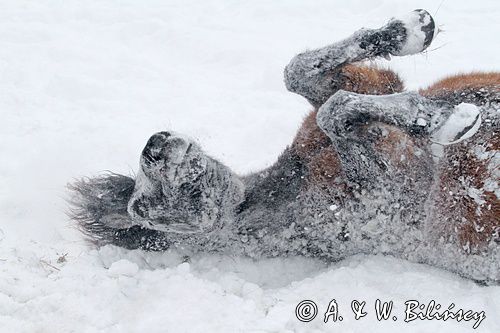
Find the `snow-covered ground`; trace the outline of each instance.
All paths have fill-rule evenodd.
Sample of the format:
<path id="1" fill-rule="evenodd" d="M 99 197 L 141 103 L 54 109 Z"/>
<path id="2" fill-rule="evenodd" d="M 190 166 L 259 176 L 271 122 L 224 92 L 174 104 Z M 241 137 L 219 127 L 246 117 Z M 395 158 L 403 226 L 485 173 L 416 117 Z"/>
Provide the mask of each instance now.
<path id="1" fill-rule="evenodd" d="M 196 138 L 205 150 L 242 174 L 268 166 L 291 140 L 303 116 L 310 108 L 305 100 L 284 90 L 282 69 L 296 52 L 342 39 L 360 27 L 379 27 L 392 17 L 420 7 L 430 11 L 444 30 L 425 54 L 393 59 L 390 65 L 404 77 L 410 90 L 422 87 L 449 73 L 477 70 L 498 70 L 500 4 L 497 0 L 469 1 L 331 0 L 303 1 L 159 1 L 47 1 L 1 0 L 0 7 L 0 332 L 360 332 L 410 331 L 415 332 L 471 332 L 473 322 L 404 320 L 404 301 L 414 299 L 427 303 L 433 298 L 445 308 L 453 302 L 457 308 L 485 311 L 486 317 L 477 332 L 500 332 L 500 286 L 482 287 L 444 271 L 391 258 L 359 256 L 328 266 L 318 261 L 294 258 L 253 261 L 243 258 L 198 254 L 185 264 L 181 253 L 147 253 L 108 247 L 96 250 L 87 245 L 67 217 L 65 184 L 75 178 L 110 170 L 124 174 L 136 172 L 140 150 L 151 133 L 169 128 Z M 319 307 L 318 317 L 308 324 L 295 319 L 295 306 L 303 299 L 315 300 Z M 398 321 L 376 321 L 373 304 L 376 299 L 393 300 Z M 343 322 L 322 323 L 323 314 L 332 298 L 338 302 Z M 366 300 L 367 317 L 354 321 L 349 302 Z"/>

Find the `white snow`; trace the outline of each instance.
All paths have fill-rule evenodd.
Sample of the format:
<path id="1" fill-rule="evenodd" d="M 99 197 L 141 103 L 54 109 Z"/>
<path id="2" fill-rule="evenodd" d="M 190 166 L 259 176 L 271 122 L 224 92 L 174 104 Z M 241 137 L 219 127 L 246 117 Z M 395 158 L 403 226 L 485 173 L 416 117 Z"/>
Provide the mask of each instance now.
<path id="1" fill-rule="evenodd" d="M 174 130 L 196 139 L 209 153 L 242 174 L 270 165 L 291 139 L 310 106 L 301 97 L 287 92 L 282 81 L 283 68 L 295 53 L 342 39 L 361 27 L 380 27 L 390 18 L 423 7 L 433 15 L 440 4 L 436 1 L 356 0 L 350 2 L 335 0 L 271 2 L 267 1 L 106 1 L 7 0 L 0 2 L 0 236 L 0 332 L 324 332 L 339 331 L 402 332 L 470 332 L 473 322 L 439 321 L 403 322 L 404 300 L 416 299 L 425 302 L 434 299 L 445 307 L 454 302 L 455 307 L 486 312 L 486 317 L 476 332 L 500 332 L 500 286 L 482 287 L 442 270 L 381 256 L 358 256 L 327 266 L 317 260 L 298 258 L 255 260 L 198 253 L 187 261 L 181 252 L 149 253 L 106 247 L 96 251 L 87 245 L 66 215 L 67 208 L 65 184 L 75 178 L 110 170 L 121 173 L 137 173 L 139 154 L 149 135 L 160 130 Z M 498 43 L 500 6 L 496 0 L 475 1 L 444 1 L 435 16 L 445 29 L 422 56 L 396 57 L 389 63 L 406 81 L 411 90 L 451 73 L 478 70 L 498 70 Z M 307 324 L 295 319 L 295 306 L 303 299 L 315 300 L 319 307 L 319 317 Z M 398 321 L 377 322 L 372 308 L 376 299 L 393 300 Z M 344 321 L 322 323 L 322 314 L 333 297 L 338 301 Z M 355 321 L 349 307 L 352 299 L 367 300 L 367 317 Z"/>
<path id="2" fill-rule="evenodd" d="M 137 265 L 138 264 L 136 264 L 124 259 L 122 259 L 115 262 L 109 267 L 109 271 L 110 275 L 121 276 L 119 275 L 133 276 L 137 273 L 139 269 Z"/>
<path id="3" fill-rule="evenodd" d="M 419 126 L 425 127 L 427 125 L 427 121 L 426 120 L 422 118 L 418 118 L 416 124 Z"/>
<path id="4" fill-rule="evenodd" d="M 329 210 L 332 211 L 333 211 L 337 210 L 338 206 L 334 204 L 333 204 L 329 206 Z"/>

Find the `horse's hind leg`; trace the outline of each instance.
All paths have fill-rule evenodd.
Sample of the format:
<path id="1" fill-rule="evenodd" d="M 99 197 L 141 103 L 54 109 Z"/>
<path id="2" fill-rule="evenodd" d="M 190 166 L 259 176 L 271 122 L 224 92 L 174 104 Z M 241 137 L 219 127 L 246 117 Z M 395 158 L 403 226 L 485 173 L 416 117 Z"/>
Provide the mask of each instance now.
<path id="1" fill-rule="evenodd" d="M 392 19 L 383 27 L 379 29 L 361 29 L 345 40 L 314 50 L 304 52 L 295 56 L 285 68 L 284 76 L 287 89 L 303 96 L 314 106 L 318 107 L 342 87 L 342 67 L 348 64 L 377 57 L 393 55 L 400 56 L 421 52 L 430 44 L 435 34 L 435 24 L 429 13 L 424 10 L 416 10 L 403 19 Z"/>
<path id="2" fill-rule="evenodd" d="M 406 93 L 378 96 L 356 94 L 351 92 L 339 91 L 320 107 L 317 116 L 317 124 L 331 140 L 334 147 L 339 155 L 343 170 L 349 182 L 361 185 L 375 181 L 387 168 L 385 161 L 380 160 L 376 145 L 377 141 L 368 138 L 367 134 L 371 124 L 380 123 L 394 127 L 414 138 L 425 138 L 441 124 L 445 121 L 452 110 L 448 105 L 439 103 L 425 98 L 415 93 Z"/>

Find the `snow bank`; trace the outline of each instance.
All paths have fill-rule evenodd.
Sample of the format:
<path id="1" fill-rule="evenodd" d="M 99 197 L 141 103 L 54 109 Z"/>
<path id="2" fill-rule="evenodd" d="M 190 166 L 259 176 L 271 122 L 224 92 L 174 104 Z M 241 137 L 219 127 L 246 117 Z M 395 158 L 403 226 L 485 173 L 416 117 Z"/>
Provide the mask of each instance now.
<path id="1" fill-rule="evenodd" d="M 187 263 L 184 254 L 173 252 L 160 254 L 125 250 L 109 246 L 97 251 L 88 251 L 75 255 L 67 255 L 64 262 L 57 262 L 61 254 L 33 243 L 30 251 L 13 249 L 0 252 L 2 258 L 8 258 L 0 267 L 4 278 L 0 280 L 0 322 L 4 332 L 29 332 L 49 330 L 53 332 L 83 331 L 94 332 L 329 332 L 333 330 L 382 332 L 395 331 L 429 331 L 470 332 L 473 322 L 439 321 L 426 321 L 404 322 L 405 301 L 415 299 L 425 303 L 434 300 L 446 308 L 453 302 L 457 308 L 486 311 L 486 318 L 479 326 L 479 332 L 494 332 L 500 323 L 497 314 L 499 309 L 500 287 L 482 287 L 443 271 L 386 257 L 357 256 L 329 266 L 318 261 L 299 258 L 261 260 L 257 262 L 247 259 L 202 254 L 191 257 Z M 319 317 L 308 323 L 300 322 L 295 316 L 295 306 L 304 299 L 313 300 L 319 308 Z M 374 306 L 376 299 L 395 302 L 393 313 L 400 319 L 378 322 L 375 317 Z M 344 321 L 323 323 L 322 316 L 332 298 L 338 302 Z M 366 302 L 367 317 L 356 321 L 350 309 L 350 302 L 355 299 Z"/>

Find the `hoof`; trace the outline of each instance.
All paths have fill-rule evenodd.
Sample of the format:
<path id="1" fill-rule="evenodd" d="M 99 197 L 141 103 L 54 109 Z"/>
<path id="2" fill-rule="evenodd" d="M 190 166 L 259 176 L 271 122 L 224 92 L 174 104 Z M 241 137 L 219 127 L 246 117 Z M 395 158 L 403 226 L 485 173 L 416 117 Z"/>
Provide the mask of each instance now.
<path id="1" fill-rule="evenodd" d="M 437 34 L 438 30 L 434 20 L 430 14 L 425 10 L 422 9 L 418 9 L 411 12 L 404 17 L 394 19 L 403 23 L 403 25 L 406 30 L 406 38 L 400 49 L 391 53 L 395 56 L 402 56 L 420 53 L 426 49 L 431 43 Z"/>

